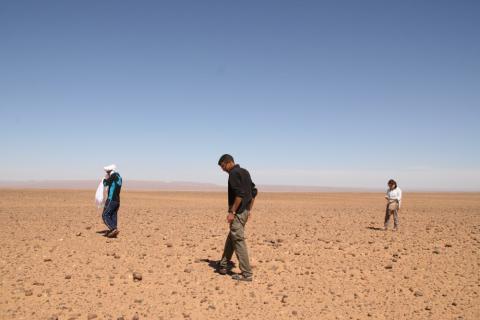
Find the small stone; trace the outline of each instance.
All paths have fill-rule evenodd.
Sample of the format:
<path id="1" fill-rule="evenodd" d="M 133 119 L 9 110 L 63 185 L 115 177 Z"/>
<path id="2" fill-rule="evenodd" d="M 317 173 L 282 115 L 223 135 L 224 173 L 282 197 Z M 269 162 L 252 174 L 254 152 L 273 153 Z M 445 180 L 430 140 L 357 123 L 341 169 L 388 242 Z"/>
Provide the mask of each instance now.
<path id="1" fill-rule="evenodd" d="M 208 309 L 213 310 L 217 309 L 216 308 L 214 305 L 210 305 L 209 304 Z"/>
<path id="2" fill-rule="evenodd" d="M 133 272 L 133 280 L 136 281 L 141 281 L 143 278 L 141 273 L 137 272 Z"/>
<path id="3" fill-rule="evenodd" d="M 80 232 L 76 233 L 76 236 L 82 236 L 82 234 L 83 233 Z"/>
<path id="4" fill-rule="evenodd" d="M 142 303 L 143 301 L 143 299 L 135 299 L 134 302 L 137 303 Z"/>
<path id="5" fill-rule="evenodd" d="M 423 296 L 423 292 L 419 291 L 415 291 L 414 296 L 419 297 Z"/>
<path id="6" fill-rule="evenodd" d="M 73 277 L 69 274 L 67 274 L 66 276 L 65 274 L 65 279 L 67 279 L 68 280 L 72 278 Z"/>
<path id="7" fill-rule="evenodd" d="M 447 243 L 446 245 L 445 243 L 445 247 L 449 247 L 448 248 L 452 247 L 452 245 Z"/>
<path id="8" fill-rule="evenodd" d="M 25 290 L 25 296 L 32 296 L 33 295 L 33 291 L 29 289 L 27 290 Z"/>
<path id="9" fill-rule="evenodd" d="M 188 268 L 184 269 L 184 272 L 187 273 L 191 273 L 192 271 L 192 269 L 191 268 Z"/>
<path id="10" fill-rule="evenodd" d="M 49 317 L 48 320 L 58 320 L 59 319 L 57 315 L 53 315 Z"/>
<path id="11" fill-rule="evenodd" d="M 432 251 L 434 252 L 432 253 L 436 254 L 440 254 L 440 251 L 437 249 L 436 249 Z"/>
<path id="12" fill-rule="evenodd" d="M 53 260 L 50 258 L 46 258 L 42 261 L 46 262 L 50 262 Z"/>
<path id="13" fill-rule="evenodd" d="M 44 283 L 43 282 L 39 282 L 35 281 L 33 284 L 33 285 L 38 286 L 44 286 Z"/>
<path id="14" fill-rule="evenodd" d="M 297 316 L 298 314 L 299 313 L 295 310 L 293 310 L 292 313 L 292 315 Z"/>
<path id="15" fill-rule="evenodd" d="M 425 310 L 430 311 L 431 309 L 431 307 L 430 306 L 427 306 L 426 305 Z"/>
<path id="16" fill-rule="evenodd" d="M 457 306 L 457 303 L 456 302 L 452 302 L 452 306 Z"/>
<path id="17" fill-rule="evenodd" d="M 138 314 L 136 313 L 132 318 L 132 320 L 139 320 L 140 319 Z"/>
<path id="18" fill-rule="evenodd" d="M 96 319 L 97 317 L 97 315 L 95 314 L 89 314 L 87 318 L 89 320 Z"/>
<path id="19" fill-rule="evenodd" d="M 168 243 L 165 245 L 169 248 L 173 247 L 173 244 L 172 243 Z"/>
<path id="20" fill-rule="evenodd" d="M 392 269 L 393 267 L 393 265 L 391 264 L 389 264 L 385 266 L 385 269 Z"/>
<path id="21" fill-rule="evenodd" d="M 122 316 L 118 317 L 117 316 L 117 320 L 124 320 L 126 319 Z"/>

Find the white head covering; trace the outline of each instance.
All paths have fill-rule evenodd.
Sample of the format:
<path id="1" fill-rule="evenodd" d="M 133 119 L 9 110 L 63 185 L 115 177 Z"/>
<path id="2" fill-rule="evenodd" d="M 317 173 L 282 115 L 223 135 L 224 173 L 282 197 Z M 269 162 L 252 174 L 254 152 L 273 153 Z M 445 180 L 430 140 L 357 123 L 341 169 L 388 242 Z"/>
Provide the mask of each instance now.
<path id="1" fill-rule="evenodd" d="M 104 169 L 106 172 L 113 171 L 113 172 L 117 171 L 117 168 L 115 164 L 110 164 L 112 165 L 105 166 Z"/>

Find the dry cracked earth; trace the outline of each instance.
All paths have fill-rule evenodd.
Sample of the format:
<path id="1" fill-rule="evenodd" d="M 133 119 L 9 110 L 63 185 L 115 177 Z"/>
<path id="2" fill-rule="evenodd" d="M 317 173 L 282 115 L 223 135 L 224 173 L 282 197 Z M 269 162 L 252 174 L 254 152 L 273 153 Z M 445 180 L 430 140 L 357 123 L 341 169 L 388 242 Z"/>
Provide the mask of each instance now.
<path id="1" fill-rule="evenodd" d="M 0 319 L 308 319 L 480 319 L 480 193 L 447 193 L 439 194 L 405 193 L 398 231 L 382 231 L 385 201 L 382 193 L 261 193 L 246 230 L 254 274 L 254 282 L 238 282 L 214 272 L 214 265 L 221 255 L 228 229 L 225 221 L 226 197 L 225 193 L 159 192 L 123 192 L 119 217 L 119 238 L 110 240 L 97 232 L 104 230 L 99 211 L 93 205 L 94 192 L 58 190 L 0 190 Z"/>

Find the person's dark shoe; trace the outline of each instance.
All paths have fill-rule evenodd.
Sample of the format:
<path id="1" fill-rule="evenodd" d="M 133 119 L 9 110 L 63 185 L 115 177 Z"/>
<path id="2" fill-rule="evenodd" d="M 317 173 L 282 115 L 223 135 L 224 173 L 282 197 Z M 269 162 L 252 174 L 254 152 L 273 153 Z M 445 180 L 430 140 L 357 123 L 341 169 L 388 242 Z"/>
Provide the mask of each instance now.
<path id="1" fill-rule="evenodd" d="M 232 278 L 233 280 L 242 281 L 250 282 L 253 281 L 253 277 L 252 275 L 236 274 L 232 276 Z"/>
<path id="2" fill-rule="evenodd" d="M 108 234 L 107 232 L 106 237 L 111 238 L 116 238 L 119 233 L 118 229 L 115 229 L 111 230 Z"/>

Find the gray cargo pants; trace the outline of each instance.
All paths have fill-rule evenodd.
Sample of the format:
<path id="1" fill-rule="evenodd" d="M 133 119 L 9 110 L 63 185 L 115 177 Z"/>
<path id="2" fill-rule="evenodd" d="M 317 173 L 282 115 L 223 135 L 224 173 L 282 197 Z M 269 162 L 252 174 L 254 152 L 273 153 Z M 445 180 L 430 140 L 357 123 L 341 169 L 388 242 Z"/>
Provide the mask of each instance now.
<path id="1" fill-rule="evenodd" d="M 239 267 L 241 271 L 244 276 L 251 276 L 252 272 L 249 260 L 248 252 L 244 234 L 244 230 L 249 214 L 249 210 L 244 211 L 236 214 L 233 221 L 230 225 L 230 230 L 226 240 L 224 250 L 220 264 L 221 268 L 227 268 L 227 264 L 231 259 L 235 251 L 239 263 Z"/>
<path id="2" fill-rule="evenodd" d="M 386 209 L 385 220 L 384 224 L 384 228 L 387 229 L 389 223 L 391 212 L 393 212 L 394 220 L 394 228 L 397 229 L 398 229 L 398 213 L 399 207 L 398 202 L 395 202 L 387 204 Z"/>

